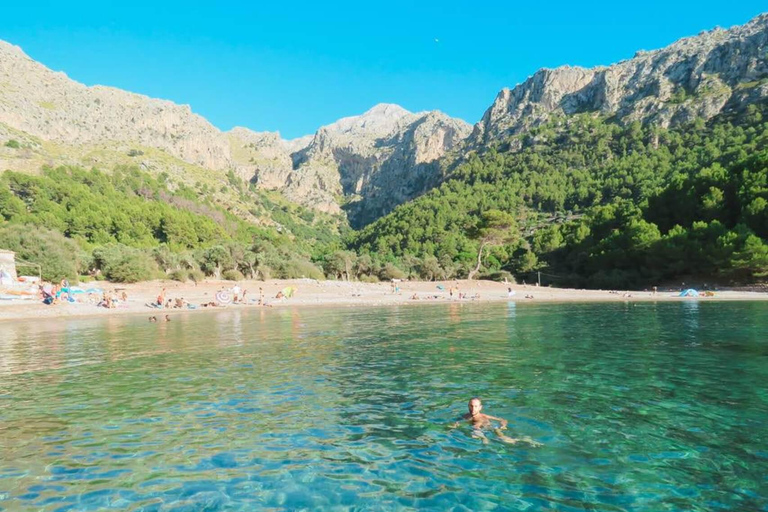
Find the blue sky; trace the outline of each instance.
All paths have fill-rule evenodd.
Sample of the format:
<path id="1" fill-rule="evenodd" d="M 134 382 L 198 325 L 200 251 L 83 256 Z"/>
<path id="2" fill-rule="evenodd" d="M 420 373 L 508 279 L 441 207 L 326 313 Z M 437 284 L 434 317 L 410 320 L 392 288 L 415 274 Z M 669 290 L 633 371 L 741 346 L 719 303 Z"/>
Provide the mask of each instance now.
<path id="1" fill-rule="evenodd" d="M 83 83 L 108 85 L 185 104 L 223 130 L 242 125 L 258 131 L 280 131 L 285 139 L 305 135 L 341 117 L 359 114 L 379 102 L 397 103 L 412 111 L 438 109 L 473 123 L 479 119 L 501 88 L 514 86 L 543 66 L 609 64 L 632 56 L 636 50 L 661 48 L 681 37 L 693 35 L 716 26 L 727 27 L 744 23 L 768 8 L 765 3 L 749 0 L 710 2 L 604 2 L 588 4 L 572 2 L 502 2 L 472 1 L 409 2 L 397 0 L 382 4 L 359 2 L 234 2 L 150 2 L 139 0 L 129 2 L 10 2 L 3 6 L 0 22 L 0 38 L 22 47 L 32 58 Z"/>

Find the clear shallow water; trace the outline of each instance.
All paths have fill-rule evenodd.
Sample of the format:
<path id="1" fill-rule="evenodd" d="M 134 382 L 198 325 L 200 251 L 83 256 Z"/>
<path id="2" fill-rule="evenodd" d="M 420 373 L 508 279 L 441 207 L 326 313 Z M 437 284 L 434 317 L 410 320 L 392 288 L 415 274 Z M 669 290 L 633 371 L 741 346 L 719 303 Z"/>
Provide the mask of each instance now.
<path id="1" fill-rule="evenodd" d="M 542 304 L 442 305 L 376 309 L 256 310 L 177 315 L 172 323 L 150 324 L 143 318 L 88 319 L 0 324 L 0 509 L 5 510 L 353 510 L 650 510 L 717 510 L 768 511 L 768 303 L 685 303 L 653 304 Z M 490 444 L 482 445 L 467 426 L 448 428 L 474 394 L 484 398 L 485 412 L 510 419 L 509 435 L 529 435 L 545 446 L 505 445 L 489 434 Z"/>

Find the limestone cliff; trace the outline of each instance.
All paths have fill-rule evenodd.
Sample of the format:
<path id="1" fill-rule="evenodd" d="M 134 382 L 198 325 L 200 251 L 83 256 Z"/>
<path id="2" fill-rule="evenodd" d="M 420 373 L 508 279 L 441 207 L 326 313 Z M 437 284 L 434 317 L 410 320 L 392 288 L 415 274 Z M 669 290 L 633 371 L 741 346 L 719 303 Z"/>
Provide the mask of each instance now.
<path id="1" fill-rule="evenodd" d="M 567 66 L 555 69 L 542 69 L 513 89 L 503 89 L 475 127 L 470 142 L 480 144 L 521 132 L 546 120 L 553 114 L 598 113 L 625 122 L 636 120 L 667 126 L 692 120 L 698 116 L 707 119 L 726 109 L 740 107 L 768 96 L 768 14 L 762 14 L 744 25 L 725 30 L 719 28 L 680 40 L 661 50 L 639 52 L 631 59 L 606 67 L 587 69 Z"/>
<path id="2" fill-rule="evenodd" d="M 439 177 L 438 159 L 458 146 L 470 133 L 471 125 L 438 112 L 412 113 L 396 105 L 380 104 L 359 116 L 345 118 L 319 129 L 306 147 L 292 154 L 292 168 L 290 173 L 272 168 L 259 169 L 256 177 L 258 184 L 273 184 L 286 178 L 280 189 L 290 198 L 329 212 L 339 211 L 343 202 L 353 225 L 360 225 L 372 220 L 421 193 Z"/>

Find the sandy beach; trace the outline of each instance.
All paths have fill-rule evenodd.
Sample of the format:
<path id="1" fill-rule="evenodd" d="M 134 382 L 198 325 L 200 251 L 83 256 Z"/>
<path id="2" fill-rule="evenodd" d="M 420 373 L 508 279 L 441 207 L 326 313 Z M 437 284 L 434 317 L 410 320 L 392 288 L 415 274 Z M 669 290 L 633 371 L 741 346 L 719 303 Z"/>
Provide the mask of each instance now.
<path id="1" fill-rule="evenodd" d="M 229 281 L 207 281 L 199 284 L 170 281 L 156 281 L 131 284 L 118 284 L 102 282 L 88 284 L 119 295 L 125 292 L 128 300 L 109 310 L 87 301 L 85 295 L 79 296 L 80 301 L 74 303 L 63 301 L 55 305 L 46 305 L 37 300 L 0 300 L 0 321 L 13 321 L 46 318 L 103 315 L 143 314 L 147 316 L 186 313 L 227 308 L 259 308 L 259 287 L 263 290 L 264 300 L 268 308 L 336 306 L 381 306 L 401 304 L 414 305 L 456 301 L 464 303 L 493 302 L 513 300 L 518 302 L 663 301 L 768 300 L 768 291 L 715 291 L 712 297 L 679 297 L 680 290 L 627 291 L 589 290 L 513 285 L 489 281 L 444 281 L 434 282 L 408 281 L 397 283 L 399 289 L 394 293 L 392 283 L 369 283 L 298 279 L 292 280 L 246 281 L 237 283 Z M 218 291 L 231 289 L 236 284 L 247 291 L 246 304 L 232 304 L 213 308 L 200 305 L 213 302 Z M 146 305 L 155 301 L 164 287 L 167 299 L 182 298 L 196 308 L 153 309 Z M 291 298 L 275 299 L 279 291 L 291 286 L 297 290 Z M 453 297 L 449 292 L 454 287 Z M 465 297 L 459 299 L 459 292 Z M 509 288 L 514 292 L 510 297 Z"/>

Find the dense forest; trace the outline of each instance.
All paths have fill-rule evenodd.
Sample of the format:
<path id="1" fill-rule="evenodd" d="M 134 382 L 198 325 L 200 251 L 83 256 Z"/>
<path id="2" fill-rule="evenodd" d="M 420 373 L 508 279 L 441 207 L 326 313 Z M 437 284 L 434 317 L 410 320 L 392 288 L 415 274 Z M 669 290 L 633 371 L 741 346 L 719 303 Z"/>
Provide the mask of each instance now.
<path id="1" fill-rule="evenodd" d="M 108 173 L 67 167 L 46 170 L 34 176 L 7 171 L 0 176 L 0 247 L 16 251 L 20 260 L 43 263 L 43 276 L 50 279 L 91 275 L 116 281 L 133 281 L 155 278 L 200 279 L 207 275 L 229 279 L 283 277 L 341 278 L 367 280 L 398 278 L 446 279 L 472 276 L 529 279 L 532 272 L 543 272 L 548 282 L 565 285 L 624 288 L 693 280 L 716 282 L 753 282 L 768 276 L 768 106 L 754 104 L 743 112 L 720 116 L 707 123 L 699 120 L 670 129 L 636 123 L 625 126 L 588 114 L 557 118 L 527 133 L 473 153 L 449 171 L 440 186 L 356 232 L 315 213 L 250 188 L 231 174 L 229 184 L 253 202 L 255 210 L 270 212 L 270 217 L 257 226 L 208 201 L 200 191 L 135 169 L 120 168 Z"/>
<path id="2" fill-rule="evenodd" d="M 484 248 L 479 269 L 487 274 L 505 270 L 523 279 L 534 271 L 544 271 L 552 283 L 590 287 L 638 287 L 689 279 L 732 282 L 751 282 L 768 275 L 768 109 L 765 105 L 752 105 L 743 112 L 713 119 L 709 124 L 699 120 L 670 130 L 637 123 L 623 126 L 586 114 L 552 119 L 549 123 L 479 154 L 473 154 L 450 174 L 442 185 L 351 236 L 348 244 L 361 254 L 377 255 L 410 272 L 426 262 L 439 277 L 464 276 L 476 268 L 480 247 Z M 514 219 L 492 229 L 488 213 L 505 213 Z"/>
<path id="3" fill-rule="evenodd" d="M 43 276 L 52 280 L 89 274 L 115 281 L 130 282 L 168 276 L 176 280 L 201 279 L 206 275 L 230 279 L 309 276 L 323 278 L 323 273 L 310 260 L 323 254 L 325 245 L 338 245 L 339 234 L 303 208 L 293 212 L 287 207 L 271 203 L 267 197 L 262 197 L 260 206 L 274 210 L 274 217 L 284 222 L 260 226 L 245 221 L 215 205 L 201 200 L 198 192 L 183 185 L 172 184 L 164 174 L 156 177 L 135 169 L 120 168 L 109 174 L 94 170 L 61 167 L 46 170 L 35 176 L 6 171 L 0 178 L 0 247 L 16 251 L 18 259 L 41 264 Z M 290 232 L 289 227 L 301 235 L 297 236 Z"/>

